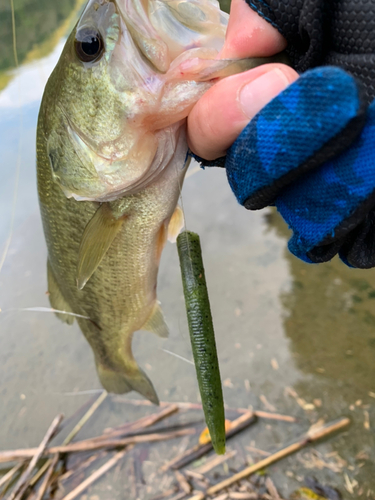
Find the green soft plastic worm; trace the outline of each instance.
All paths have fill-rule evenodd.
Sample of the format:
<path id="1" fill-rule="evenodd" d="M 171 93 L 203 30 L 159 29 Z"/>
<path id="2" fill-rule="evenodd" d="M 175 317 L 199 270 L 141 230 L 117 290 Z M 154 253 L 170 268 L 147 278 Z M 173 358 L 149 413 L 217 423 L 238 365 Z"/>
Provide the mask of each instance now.
<path id="1" fill-rule="evenodd" d="M 223 397 L 213 324 L 204 270 L 199 235 L 184 230 L 177 238 L 177 245 L 180 263 L 185 301 L 187 313 L 190 336 L 198 381 L 206 423 L 210 434 L 213 447 L 217 454 L 225 454 L 225 421 Z"/>

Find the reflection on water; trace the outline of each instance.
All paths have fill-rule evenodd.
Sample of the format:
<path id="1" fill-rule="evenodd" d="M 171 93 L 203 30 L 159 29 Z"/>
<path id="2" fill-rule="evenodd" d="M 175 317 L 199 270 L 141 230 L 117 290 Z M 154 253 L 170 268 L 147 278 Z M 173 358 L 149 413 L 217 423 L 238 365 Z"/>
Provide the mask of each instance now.
<path id="1" fill-rule="evenodd" d="M 358 466 L 357 455 L 365 451 L 369 458 L 358 471 L 356 478 L 360 484 L 366 483 L 366 476 L 371 478 L 371 487 L 375 485 L 375 442 L 374 429 L 370 429 L 375 423 L 375 318 L 374 310 L 375 290 L 375 270 L 356 270 L 348 268 L 337 257 L 328 263 L 319 265 L 308 265 L 293 257 L 289 252 L 285 252 L 293 278 L 292 290 L 281 295 L 287 313 L 284 322 L 286 336 L 291 340 L 290 348 L 296 364 L 309 377 L 303 377 L 294 387 L 299 395 L 309 401 L 317 399 L 322 401 L 322 414 L 334 418 L 338 413 L 350 416 L 355 422 L 349 436 L 337 441 L 337 448 L 342 456 L 353 466 Z M 281 219 L 275 212 L 268 216 L 269 225 L 275 228 L 280 236 L 289 237 L 288 231 Z"/>
<path id="2" fill-rule="evenodd" d="M 336 260 L 326 265 L 309 266 L 297 260 L 286 251 L 287 231 L 283 222 L 273 211 L 250 213 L 236 204 L 222 170 L 208 169 L 188 178 L 183 189 L 187 227 L 201 235 L 216 332 L 226 402 L 231 406 L 252 406 L 264 409 L 261 396 L 279 411 L 299 416 L 299 423 L 294 426 L 274 423 L 271 428 L 259 425 L 236 441 L 243 451 L 253 440 L 258 447 L 271 450 L 297 436 L 318 418 L 331 419 L 344 415 L 352 416 L 354 424 L 347 433 L 316 447 L 322 459 L 342 464 L 333 470 L 315 462 L 311 471 L 312 454 L 299 454 L 271 468 L 273 478 L 285 496 L 300 484 L 299 478 L 309 474 L 338 487 L 345 493 L 344 474 L 357 481 L 366 496 L 369 488 L 375 490 L 374 467 L 374 416 L 375 370 L 374 366 L 375 346 L 375 271 L 352 271 Z M 64 43 L 56 41 L 51 52 L 24 65 L 0 94 L 0 250 L 8 237 L 11 222 L 16 166 L 21 167 L 12 241 L 0 277 L 0 421 L 0 449 L 37 445 L 56 413 L 72 414 L 90 395 L 70 397 L 68 393 L 99 388 L 91 351 L 76 325 L 70 327 L 61 323 L 51 314 L 22 311 L 28 307 L 47 307 L 45 262 L 46 254 L 37 203 L 35 179 L 35 127 L 42 90 Z M 193 367 L 163 350 L 191 359 L 176 247 L 168 245 L 163 256 L 159 282 L 159 294 L 171 331 L 171 338 L 164 342 L 147 333 L 136 333 L 134 347 L 136 357 L 152 379 L 161 398 L 168 401 L 197 400 L 198 392 Z M 105 427 L 143 416 L 143 408 L 132 408 L 110 397 L 80 435 L 84 438 L 94 435 Z M 144 471 L 146 480 L 175 449 L 171 444 L 150 448 Z M 109 475 L 89 492 L 91 496 L 104 485 L 113 487 L 110 498 L 131 498 L 124 476 Z M 55 29 L 50 23 L 49 39 L 54 40 L 53 29 L 61 30 L 61 10 L 57 9 Z M 140 489 L 140 498 L 150 498 L 159 492 L 155 484 L 148 493 L 146 487 Z M 66 2 L 66 14 L 76 2 Z M 7 50 L 11 54 L 11 40 L 7 37 Z"/>
<path id="3" fill-rule="evenodd" d="M 49 0 L 14 0 L 14 13 L 17 37 L 17 54 L 19 62 L 23 62 L 29 53 L 38 45 L 45 41 L 70 14 L 77 0 L 61 0 L 58 2 L 52 2 Z M 0 4 L 0 71 L 4 71 L 14 66 L 14 57 L 12 39 L 13 39 L 11 1 L 2 1 Z"/>
<path id="4" fill-rule="evenodd" d="M 60 39 L 70 28 L 85 0 L 61 0 L 57 3 L 46 0 L 14 0 L 14 18 L 16 29 L 16 36 L 13 42 L 11 0 L 3 0 L 0 4 L 0 90 L 6 87 L 13 75 L 12 69 L 15 65 L 15 56 L 19 63 L 28 62 L 39 59 L 52 51 Z M 14 52 L 14 41 L 16 45 L 16 56 Z"/>

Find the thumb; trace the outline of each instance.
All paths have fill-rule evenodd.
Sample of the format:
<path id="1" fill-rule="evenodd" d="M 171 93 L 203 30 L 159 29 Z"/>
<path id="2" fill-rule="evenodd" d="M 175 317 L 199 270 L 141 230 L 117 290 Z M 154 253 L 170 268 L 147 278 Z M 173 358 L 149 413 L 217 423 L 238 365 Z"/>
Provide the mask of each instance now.
<path id="1" fill-rule="evenodd" d="M 249 71 L 223 79 L 210 88 L 197 103 L 189 115 L 188 120 L 188 141 L 190 149 L 199 156 L 207 160 L 213 160 L 225 155 L 226 151 L 253 117 L 269 102 L 298 78 L 298 74 L 290 67 L 280 64 L 268 64 Z"/>

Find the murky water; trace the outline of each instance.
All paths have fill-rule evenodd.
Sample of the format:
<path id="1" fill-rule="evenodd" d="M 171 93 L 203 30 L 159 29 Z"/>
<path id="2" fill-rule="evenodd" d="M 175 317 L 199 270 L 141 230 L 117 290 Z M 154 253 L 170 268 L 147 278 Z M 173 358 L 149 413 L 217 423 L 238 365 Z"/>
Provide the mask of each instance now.
<path id="1" fill-rule="evenodd" d="M 249 458 L 253 454 L 245 447 L 251 445 L 270 451 L 296 437 L 320 418 L 328 421 L 344 415 L 352 418 L 353 424 L 345 433 L 293 456 L 270 468 L 270 473 L 284 497 L 300 485 L 304 476 L 311 475 L 340 489 L 345 498 L 366 498 L 375 498 L 375 271 L 348 270 L 337 258 L 325 265 L 309 266 L 292 257 L 286 249 L 288 230 L 275 211 L 247 212 L 235 202 L 222 169 L 207 169 L 187 178 L 183 193 L 187 227 L 201 235 L 216 332 L 226 402 L 229 406 L 265 409 L 270 405 L 278 411 L 299 417 L 298 424 L 260 423 L 232 444 Z M 4 65 L 9 64 L 12 44 L 8 7 L 0 6 L 0 11 L 9 17 L 1 34 L 8 63 L 1 61 L 0 126 L 0 252 L 5 248 L 11 229 L 12 237 L 0 277 L 0 450 L 37 445 L 54 416 L 61 411 L 68 417 L 92 396 L 70 394 L 100 388 L 90 349 L 76 325 L 70 327 L 59 322 L 52 314 L 22 310 L 31 307 L 49 307 L 46 291 L 46 251 L 38 209 L 35 174 L 35 131 L 38 109 L 43 88 L 63 46 L 62 36 L 75 17 L 64 21 L 64 17 L 72 12 L 74 2 L 65 0 L 56 14 L 50 7 L 45 18 L 49 24 L 42 37 L 37 23 L 24 25 L 18 16 L 21 29 L 17 32 L 21 58 L 24 62 L 19 70 L 4 73 Z M 171 331 L 170 339 L 163 341 L 147 333 L 136 333 L 134 348 L 136 358 L 152 379 L 161 399 L 168 401 L 198 401 L 198 393 L 193 366 L 169 354 L 166 350 L 191 360 L 176 247 L 169 243 L 163 255 L 159 281 L 159 294 Z M 120 398 L 109 398 L 82 432 L 82 437 L 92 436 L 107 426 L 140 417 L 149 410 L 126 405 L 123 401 L 137 396 L 131 394 Z M 144 479 L 151 482 L 138 488 L 139 498 L 152 498 L 161 486 L 152 482 L 152 476 L 165 459 L 172 458 L 176 443 L 151 448 L 143 466 Z M 89 491 L 89 496 L 108 491 L 109 498 L 135 498 L 125 473 L 115 472 Z M 348 480 L 353 485 L 354 495 L 348 492 Z"/>

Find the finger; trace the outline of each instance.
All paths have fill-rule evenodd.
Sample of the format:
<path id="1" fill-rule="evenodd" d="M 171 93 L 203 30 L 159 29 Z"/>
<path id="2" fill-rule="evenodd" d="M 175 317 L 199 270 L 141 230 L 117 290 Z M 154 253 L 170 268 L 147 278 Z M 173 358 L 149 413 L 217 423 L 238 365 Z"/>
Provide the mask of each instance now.
<path id="1" fill-rule="evenodd" d="M 196 154 L 207 160 L 213 160 L 225 155 L 226 151 L 253 117 L 267 104 L 290 84 L 298 78 L 298 74 L 290 67 L 280 64 L 268 64 L 243 73 L 229 77 L 219 82 L 206 92 L 193 109 L 188 118 L 188 141 L 190 149 Z"/>
<path id="2" fill-rule="evenodd" d="M 273 55 L 285 49 L 287 42 L 277 29 L 273 27 L 270 23 L 261 17 L 253 10 L 249 6 L 244 0 L 232 0 L 230 15 L 226 38 L 224 46 L 220 56 L 222 58 L 262 57 Z"/>

